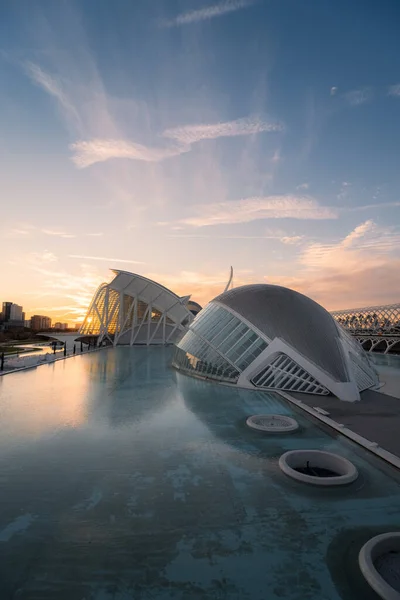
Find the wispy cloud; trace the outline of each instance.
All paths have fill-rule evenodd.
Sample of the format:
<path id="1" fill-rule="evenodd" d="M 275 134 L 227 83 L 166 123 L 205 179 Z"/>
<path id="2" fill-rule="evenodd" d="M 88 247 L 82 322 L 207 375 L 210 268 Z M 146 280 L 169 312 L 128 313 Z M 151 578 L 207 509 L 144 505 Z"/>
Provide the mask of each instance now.
<path id="1" fill-rule="evenodd" d="M 326 244 L 314 243 L 309 245 L 300 258 L 300 262 L 304 265 L 310 268 L 315 268 L 338 269 L 341 271 L 359 269 L 360 265 L 360 261 L 368 260 L 371 265 L 377 260 L 381 260 L 382 255 L 394 252 L 400 247 L 400 235 L 394 228 L 383 228 L 378 226 L 373 220 L 369 219 L 356 227 L 345 237 L 337 243 Z"/>
<path id="2" fill-rule="evenodd" d="M 382 228 L 371 220 L 367 220 L 356 227 L 345 237 L 335 242 L 323 244 L 315 243 L 309 244 L 300 255 L 295 276 L 279 275 L 273 276 L 273 282 L 293 288 L 313 298 L 329 309 L 334 309 L 383 303 L 397 300 L 400 293 L 400 281 L 397 275 L 400 267 L 398 252 L 400 245 L 400 233 L 393 227 Z"/>
<path id="3" fill-rule="evenodd" d="M 149 162 L 158 162 L 190 151 L 192 144 L 205 140 L 227 137 L 241 136 L 261 133 L 283 131 L 282 123 L 269 121 L 255 117 L 249 117 L 227 122 L 209 124 L 189 125 L 168 129 L 161 134 L 164 144 L 157 147 L 152 147 L 122 139 L 103 139 L 81 140 L 70 145 L 70 149 L 74 152 L 73 161 L 79 168 L 87 167 L 95 163 L 115 158 L 127 158 L 133 160 Z M 168 142 L 165 146 L 165 139 L 174 141 L 174 143 Z"/>
<path id="4" fill-rule="evenodd" d="M 276 149 L 271 159 L 271 162 L 275 165 L 276 165 L 282 161 L 282 156 L 281 151 L 280 149 Z"/>
<path id="5" fill-rule="evenodd" d="M 201 234 L 186 233 L 182 234 L 169 234 L 166 236 L 170 238 L 197 239 L 224 240 L 228 239 L 231 240 L 276 240 L 289 245 L 299 244 L 304 240 L 304 236 L 290 236 L 282 233 L 259 235 L 217 235 Z"/>
<path id="6" fill-rule="evenodd" d="M 22 235 L 22 236 L 30 234 L 29 233 L 29 231 L 21 229 L 12 229 L 11 228 L 10 233 L 17 235 Z"/>
<path id="7" fill-rule="evenodd" d="M 4 239 L 20 239 L 30 235 L 31 231 L 21 229 L 17 228 L 10 228 L 12 229 L 5 228 L 5 229 L 1 231 L 1 237 Z"/>
<path id="8" fill-rule="evenodd" d="M 34 83 L 39 86 L 59 102 L 58 103 L 66 119 L 73 122 L 76 126 L 80 126 L 81 120 L 78 112 L 75 106 L 64 89 L 62 81 L 58 78 L 53 76 L 46 72 L 39 66 L 31 62 L 27 62 L 25 65 L 26 72 Z"/>
<path id="9" fill-rule="evenodd" d="M 297 186 L 296 187 L 297 190 L 308 190 L 309 188 L 309 184 L 305 182 L 305 183 L 300 184 Z"/>
<path id="10" fill-rule="evenodd" d="M 225 0 L 216 4 L 196 10 L 189 11 L 179 14 L 175 18 L 161 22 L 161 27 L 170 27 L 187 25 L 201 21 L 208 20 L 245 8 L 249 7 L 255 3 L 255 0 Z"/>
<path id="11" fill-rule="evenodd" d="M 151 147 L 136 143 L 124 140 L 110 139 L 96 139 L 98 138 L 87 141 L 79 141 L 70 145 L 70 149 L 74 151 L 73 162 L 80 168 L 88 167 L 93 164 L 115 158 L 122 158 L 141 161 L 152 162 L 158 162 L 170 157 L 181 154 L 190 150 L 190 146 L 172 146 L 163 148 Z"/>
<path id="12" fill-rule="evenodd" d="M 324 219 L 336 219 L 338 215 L 334 208 L 319 205 L 314 198 L 306 196 L 281 195 L 277 196 L 255 197 L 235 201 L 195 206 L 198 216 L 184 219 L 180 222 L 197 227 L 225 224 L 244 223 L 261 219 L 280 219 L 285 218 L 319 220 Z"/>
<path id="13" fill-rule="evenodd" d="M 63 238 L 75 238 L 76 236 L 77 235 L 66 232 L 57 230 L 47 229 L 42 229 L 41 232 L 47 235 L 51 236 L 55 236 Z"/>
<path id="14" fill-rule="evenodd" d="M 146 263 L 139 261 L 124 259 L 114 258 L 95 256 L 79 255 L 71 254 L 67 256 L 70 258 L 89 260 L 103 261 L 116 262 L 132 264 L 138 264 L 142 265 Z"/>
<path id="15" fill-rule="evenodd" d="M 68 239 L 86 236 L 93 237 L 100 237 L 105 234 L 102 232 L 85 232 L 81 234 L 75 234 L 62 230 L 55 229 L 39 228 L 32 225 L 24 225 L 20 228 L 6 228 L 0 232 L 0 235 L 6 238 L 18 238 L 22 239 L 31 236 L 36 236 L 41 234 Z"/>
<path id="16" fill-rule="evenodd" d="M 388 95 L 391 96 L 400 97 L 400 83 L 398 84 L 397 84 L 389 86 L 388 91 Z"/>
<path id="17" fill-rule="evenodd" d="M 338 91 L 338 87 L 334 86 L 332 86 L 330 90 L 330 95 L 332 96 L 336 95 L 337 91 Z"/>
<path id="18" fill-rule="evenodd" d="M 359 239 L 367 236 L 371 233 L 376 232 L 376 225 L 372 220 L 368 220 L 363 223 L 359 225 L 346 236 L 341 243 L 341 247 L 345 248 L 352 247 Z"/>
<path id="19" fill-rule="evenodd" d="M 3 239 L 22 239 L 27 237 L 31 235 L 35 228 L 32 224 L 18 223 L 18 227 L 13 227 L 11 223 L 4 222 L 2 223 L 3 227 L 0 231 L 0 237 Z"/>
<path id="20" fill-rule="evenodd" d="M 53 253 L 46 250 L 43 252 L 32 252 L 24 258 L 27 264 L 32 265 L 44 265 L 42 264 L 57 262 L 58 260 L 57 256 Z"/>
<path id="21" fill-rule="evenodd" d="M 373 92 L 371 87 L 365 87 L 360 89 L 352 90 L 343 94 L 343 97 L 347 103 L 351 106 L 358 106 L 367 102 L 372 99 Z"/>
<path id="22" fill-rule="evenodd" d="M 296 245 L 300 243 L 304 240 L 304 236 L 285 236 L 281 238 L 280 237 L 280 241 L 285 244 L 292 245 Z"/>
<path id="23" fill-rule="evenodd" d="M 349 188 L 351 188 L 351 183 L 344 181 L 341 184 L 339 191 L 336 197 L 341 202 L 343 202 L 347 200 L 349 196 Z"/>
<path id="24" fill-rule="evenodd" d="M 392 202 L 384 202 L 380 203 L 363 205 L 350 207 L 346 207 L 346 209 L 345 210 L 353 212 L 355 211 L 359 211 L 371 209 L 378 209 L 389 208 L 400 207 L 400 201 L 396 201 Z"/>
<path id="25" fill-rule="evenodd" d="M 275 122 L 256 117 L 248 117 L 227 122 L 223 122 L 212 124 L 207 124 L 189 125 L 168 129 L 164 131 L 163 136 L 189 145 L 207 139 L 214 139 L 222 137 L 230 137 L 255 134 L 265 132 L 278 132 L 283 130 L 283 124 L 279 122 Z"/>

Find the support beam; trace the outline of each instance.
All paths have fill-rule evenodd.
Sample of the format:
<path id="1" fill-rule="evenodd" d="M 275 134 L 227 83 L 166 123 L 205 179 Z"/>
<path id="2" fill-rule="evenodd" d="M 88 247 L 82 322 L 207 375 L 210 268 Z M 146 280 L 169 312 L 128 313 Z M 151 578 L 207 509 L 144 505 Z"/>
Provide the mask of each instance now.
<path id="1" fill-rule="evenodd" d="M 134 336 L 132 344 L 134 344 L 136 340 L 137 339 L 141 329 L 145 322 L 149 312 L 149 305 L 146 310 Z"/>

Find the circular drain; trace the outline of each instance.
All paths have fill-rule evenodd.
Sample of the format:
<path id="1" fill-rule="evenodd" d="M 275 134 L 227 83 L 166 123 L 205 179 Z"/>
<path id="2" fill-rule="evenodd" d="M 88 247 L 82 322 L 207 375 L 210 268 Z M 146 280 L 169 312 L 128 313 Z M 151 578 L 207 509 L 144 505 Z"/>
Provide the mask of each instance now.
<path id="1" fill-rule="evenodd" d="M 292 478 L 305 483 L 321 486 L 335 486 L 348 484 L 358 478 L 358 472 L 355 466 L 348 460 L 338 455 L 324 451 L 314 450 L 296 450 L 287 452 L 280 457 L 279 461 L 279 465 L 282 471 L 287 475 Z"/>
<path id="2" fill-rule="evenodd" d="M 362 574 L 369 584 L 380 597 L 385 600 L 400 600 L 400 533 L 393 532 L 376 536 L 369 540 L 361 549 L 359 555 L 359 564 Z"/>
<path id="3" fill-rule="evenodd" d="M 290 417 L 282 415 L 254 415 L 249 417 L 246 422 L 248 426 L 254 429 L 271 433 L 288 433 L 297 430 L 299 426 L 296 420 Z"/>

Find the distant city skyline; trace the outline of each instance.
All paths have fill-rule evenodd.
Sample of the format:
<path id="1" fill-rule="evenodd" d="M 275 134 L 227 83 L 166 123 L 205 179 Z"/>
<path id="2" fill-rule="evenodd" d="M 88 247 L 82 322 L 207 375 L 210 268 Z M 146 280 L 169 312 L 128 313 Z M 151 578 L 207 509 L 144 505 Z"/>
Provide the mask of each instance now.
<path id="1" fill-rule="evenodd" d="M 70 328 L 69 323 L 57 321 L 52 324 L 52 320 L 50 316 L 32 314 L 29 319 L 25 319 L 26 314 L 25 313 L 22 306 L 10 301 L 0 301 L 0 305 L 2 309 L 0 312 L 0 327 L 5 326 L 8 330 L 24 328 L 40 330 L 41 329 L 56 329 L 65 330 Z M 77 328 L 78 323 L 73 323 L 72 328 Z"/>
<path id="2" fill-rule="evenodd" d="M 97 286 L 113 277 L 110 268 L 126 269 L 156 280 L 180 295 L 189 295 L 203 306 L 223 290 L 233 264 L 235 285 L 258 282 L 274 283 L 296 289 L 332 310 L 393 303 L 400 300 L 400 173 L 398 167 L 400 131 L 400 43 L 398 37 L 400 6 L 395 0 L 374 3 L 315 0 L 302 4 L 295 0 L 138 0 L 134 2 L 99 0 L 56 2 L 21 0 L 4 4 L 0 21 L 1 177 L 2 218 L 0 224 L 1 273 L 0 296 L 24 307 L 27 317 L 46 314 L 55 322 L 81 323 Z"/>

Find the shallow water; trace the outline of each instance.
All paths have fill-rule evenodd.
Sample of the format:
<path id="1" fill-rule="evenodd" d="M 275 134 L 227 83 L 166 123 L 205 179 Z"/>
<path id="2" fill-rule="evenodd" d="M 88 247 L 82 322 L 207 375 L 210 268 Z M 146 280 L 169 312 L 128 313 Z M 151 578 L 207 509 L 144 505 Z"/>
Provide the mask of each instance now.
<path id="1" fill-rule="evenodd" d="M 348 576 L 340 565 L 347 548 L 355 539 L 352 533 L 345 543 L 334 545 L 338 535 L 373 527 L 378 530 L 399 529 L 400 486 L 398 473 L 347 440 L 331 436 L 274 394 L 240 390 L 192 379 L 169 369 L 172 348 L 115 348 L 75 357 L 30 371 L 7 375 L 0 379 L 0 479 L 2 486 L 0 509 L 0 598 L 92 600 L 144 598 L 181 599 L 214 598 L 268 600 L 334 600 L 344 597 L 344 589 L 353 598 L 375 598 L 361 582 L 356 561 Z M 357 481 L 343 489 L 321 490 L 292 481 L 279 471 L 278 460 L 281 453 L 298 448 L 328 449 L 351 459 L 361 473 Z M 247 416 L 261 413 L 279 413 L 296 417 L 302 428 L 293 434 L 268 436 L 245 426 Z"/>

